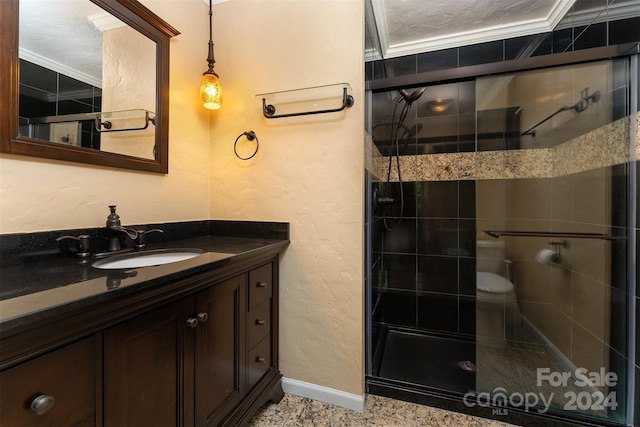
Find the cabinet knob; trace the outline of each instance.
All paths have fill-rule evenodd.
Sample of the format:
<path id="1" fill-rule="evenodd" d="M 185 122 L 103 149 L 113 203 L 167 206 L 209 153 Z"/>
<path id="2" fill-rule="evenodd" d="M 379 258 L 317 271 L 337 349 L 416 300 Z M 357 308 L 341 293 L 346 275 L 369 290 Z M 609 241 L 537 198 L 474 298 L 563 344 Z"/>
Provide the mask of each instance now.
<path id="1" fill-rule="evenodd" d="M 255 285 L 259 288 L 266 288 L 267 284 L 267 282 L 259 282 Z"/>
<path id="2" fill-rule="evenodd" d="M 198 321 L 202 323 L 206 322 L 208 318 L 208 314 L 206 312 L 202 312 L 197 315 L 197 317 Z"/>
<path id="3" fill-rule="evenodd" d="M 259 363 L 264 364 L 266 360 L 265 357 L 261 357 L 260 356 L 256 357 L 256 362 Z"/>
<path id="4" fill-rule="evenodd" d="M 196 318 L 188 318 L 186 322 L 188 327 L 193 329 L 197 327 L 198 325 L 198 319 Z"/>
<path id="5" fill-rule="evenodd" d="M 40 415 L 44 414 L 50 410 L 53 406 L 56 400 L 52 396 L 44 395 L 40 395 L 35 398 L 31 403 L 30 408 L 36 415 Z"/>
<path id="6" fill-rule="evenodd" d="M 257 319 L 255 322 L 255 324 L 259 326 L 263 326 L 265 324 L 265 320 Z"/>

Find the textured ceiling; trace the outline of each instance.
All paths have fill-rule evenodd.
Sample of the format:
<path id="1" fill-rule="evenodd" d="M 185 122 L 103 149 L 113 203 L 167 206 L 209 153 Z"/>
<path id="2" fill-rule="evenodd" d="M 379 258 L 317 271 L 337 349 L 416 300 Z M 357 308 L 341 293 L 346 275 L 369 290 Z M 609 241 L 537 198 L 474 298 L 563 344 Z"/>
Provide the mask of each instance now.
<path id="1" fill-rule="evenodd" d="M 463 44 L 470 44 L 504 38 L 505 34 L 512 36 L 533 34 L 551 30 L 573 4 L 574 0 L 512 0 L 508 1 L 482 0 L 433 0 L 429 1 L 419 0 L 374 0 L 372 4 L 379 24 L 379 29 L 386 37 L 382 40 L 388 56 L 394 56 L 440 49 Z"/>
<path id="2" fill-rule="evenodd" d="M 594 22 L 623 18 L 640 15 L 640 0 L 634 0 L 528 0 L 366 0 L 367 10 L 367 60 L 394 57 L 485 42 L 548 32 L 563 26 L 587 25 Z"/>
<path id="3" fill-rule="evenodd" d="M 102 64 L 102 31 L 107 28 L 125 25 L 88 0 L 20 0 L 19 57 L 29 61 L 101 88 Z"/>

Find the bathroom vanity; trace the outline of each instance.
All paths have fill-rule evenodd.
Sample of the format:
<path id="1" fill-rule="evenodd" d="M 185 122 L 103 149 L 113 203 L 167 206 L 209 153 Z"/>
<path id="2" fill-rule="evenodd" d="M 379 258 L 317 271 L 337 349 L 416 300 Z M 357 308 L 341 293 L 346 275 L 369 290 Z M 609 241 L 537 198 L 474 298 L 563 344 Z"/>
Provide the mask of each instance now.
<path id="1" fill-rule="evenodd" d="M 3 288 L 18 280 L 48 281 L 56 273 L 70 283 L 0 300 L 0 425 L 111 426 L 192 426 L 245 425 L 264 403 L 282 399 L 281 376 L 278 367 L 278 256 L 288 243 L 288 225 L 286 238 L 260 238 L 229 236 L 207 236 L 165 243 L 163 247 L 202 249 L 203 254 L 187 260 L 129 270 L 100 270 L 91 266 L 92 262 L 62 255 L 43 261 L 34 261 L 0 269 Z"/>

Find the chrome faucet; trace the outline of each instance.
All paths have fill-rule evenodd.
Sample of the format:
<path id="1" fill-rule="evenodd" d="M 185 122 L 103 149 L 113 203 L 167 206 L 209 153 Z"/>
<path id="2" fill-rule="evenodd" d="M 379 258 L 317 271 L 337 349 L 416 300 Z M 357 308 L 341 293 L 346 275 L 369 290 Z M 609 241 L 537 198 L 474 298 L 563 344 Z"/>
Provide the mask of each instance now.
<path id="1" fill-rule="evenodd" d="M 138 238 L 138 233 L 136 230 L 124 227 L 122 227 L 120 218 L 116 211 L 116 205 L 109 205 L 110 213 L 106 221 L 106 227 L 110 230 L 114 232 L 121 232 L 125 233 L 130 239 L 135 240 Z M 121 248 L 120 242 L 118 236 L 114 233 L 109 237 L 109 242 L 107 251 L 111 252 L 120 250 Z"/>

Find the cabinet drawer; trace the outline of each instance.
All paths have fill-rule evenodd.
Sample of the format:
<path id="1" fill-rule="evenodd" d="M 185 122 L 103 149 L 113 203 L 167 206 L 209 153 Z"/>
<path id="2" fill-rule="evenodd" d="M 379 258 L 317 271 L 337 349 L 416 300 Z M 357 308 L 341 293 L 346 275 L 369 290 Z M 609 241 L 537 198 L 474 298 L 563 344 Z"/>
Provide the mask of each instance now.
<path id="1" fill-rule="evenodd" d="M 94 338 L 90 337 L 9 369 L 0 373 L 0 426 L 86 426 L 95 425 L 96 397 L 96 352 Z M 44 411 L 39 415 L 35 414 L 37 410 Z M 46 409 L 53 398 L 53 405 Z"/>
<path id="2" fill-rule="evenodd" d="M 272 296 L 272 284 L 273 280 L 272 275 L 272 264 L 270 263 L 249 272 L 249 310 L 251 311 Z"/>
<path id="3" fill-rule="evenodd" d="M 271 299 L 268 299 L 267 301 L 248 313 L 247 322 L 248 348 L 251 349 L 263 338 L 271 331 Z"/>
<path id="4" fill-rule="evenodd" d="M 247 374 L 248 380 L 248 386 L 247 390 L 251 390 L 260 379 L 269 369 L 271 365 L 271 357 L 270 336 L 267 336 L 249 352 L 248 363 L 247 362 L 248 370 Z"/>

